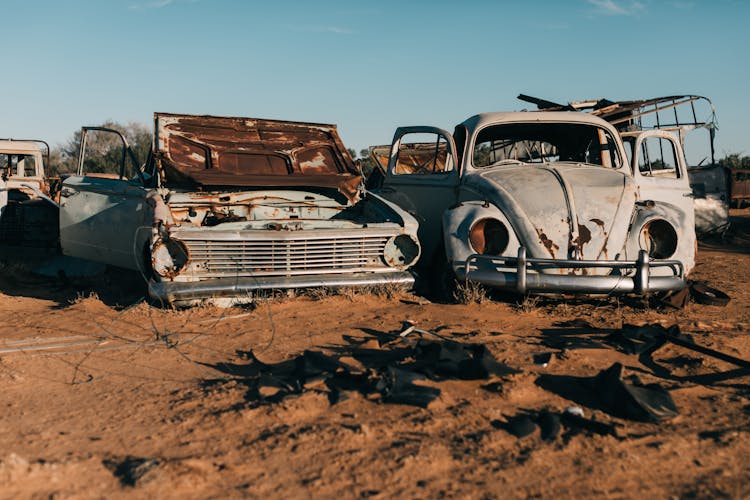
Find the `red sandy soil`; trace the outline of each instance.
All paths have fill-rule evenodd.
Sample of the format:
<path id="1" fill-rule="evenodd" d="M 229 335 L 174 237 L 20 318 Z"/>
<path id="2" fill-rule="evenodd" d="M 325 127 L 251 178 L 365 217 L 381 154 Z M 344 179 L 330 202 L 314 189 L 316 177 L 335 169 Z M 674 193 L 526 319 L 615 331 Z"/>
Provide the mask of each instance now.
<path id="1" fill-rule="evenodd" d="M 347 292 L 288 296 L 258 302 L 255 308 L 221 309 L 205 306 L 184 310 L 158 309 L 119 292 L 123 282 L 116 276 L 76 287 L 24 276 L 10 265 L 0 280 L 0 382 L 0 498 L 181 497 L 471 497 L 723 497 L 750 497 L 750 374 L 722 361 L 670 344 L 655 352 L 654 359 L 681 380 L 659 378 L 634 355 L 624 354 L 610 347 L 558 350 L 540 344 L 546 330 L 563 321 L 585 320 L 596 329 L 620 329 L 624 323 L 678 325 L 701 345 L 750 360 L 750 236 L 750 211 L 735 212 L 733 234 L 701 245 L 693 279 L 705 280 L 733 297 L 727 308 L 691 303 L 680 311 L 632 300 L 527 300 L 522 302 L 490 300 L 468 304 L 438 304 L 410 294 Z M 251 350 L 265 363 L 290 359 L 308 349 L 321 350 L 342 344 L 344 335 L 364 337 L 367 331 L 398 332 L 406 319 L 458 341 L 484 343 L 497 359 L 521 371 L 494 381 L 420 381 L 441 389 L 440 397 L 425 408 L 392 404 L 357 395 L 331 406 L 324 391 L 310 390 L 276 403 L 260 405 L 248 400 L 247 384 L 212 367 L 218 363 L 245 363 L 236 352 Z M 538 433 L 519 439 L 493 424 L 526 409 L 560 412 L 574 403 L 534 384 L 541 373 L 592 377 L 617 360 L 647 383 L 656 382 L 669 389 L 681 415 L 664 423 L 644 423 L 617 418 L 597 409 L 583 408 L 587 417 L 618 425 L 615 437 L 582 432 L 543 441 Z M 132 484 L 124 484 L 118 464 L 142 458 Z M 533 353 L 556 352 L 548 368 L 533 364 Z"/>

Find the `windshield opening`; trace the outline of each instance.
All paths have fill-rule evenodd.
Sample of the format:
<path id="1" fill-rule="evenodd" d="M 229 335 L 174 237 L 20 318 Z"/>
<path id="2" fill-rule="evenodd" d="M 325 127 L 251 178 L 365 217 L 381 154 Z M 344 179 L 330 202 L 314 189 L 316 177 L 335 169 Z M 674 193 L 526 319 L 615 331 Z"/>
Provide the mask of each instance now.
<path id="1" fill-rule="evenodd" d="M 480 131 L 475 142 L 472 159 L 474 166 L 479 168 L 507 164 L 569 162 L 592 164 L 612 168 L 619 168 L 621 164 L 615 140 L 607 130 L 588 124 L 560 123 L 521 123 L 489 126 Z"/>

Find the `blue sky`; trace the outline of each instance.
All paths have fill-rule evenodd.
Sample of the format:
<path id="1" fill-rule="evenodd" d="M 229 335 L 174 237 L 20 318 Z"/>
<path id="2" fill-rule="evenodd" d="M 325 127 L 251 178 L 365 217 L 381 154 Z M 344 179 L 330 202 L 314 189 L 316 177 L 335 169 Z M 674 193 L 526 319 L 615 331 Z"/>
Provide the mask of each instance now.
<path id="1" fill-rule="evenodd" d="M 396 125 L 430 124 L 450 129 L 471 114 L 484 111 L 515 110 L 532 107 L 515 98 L 520 92 L 560 102 L 593 97 L 632 99 L 687 93 L 705 95 L 713 99 L 719 120 L 717 155 L 735 152 L 750 154 L 750 37 L 746 34 L 750 20 L 750 1 L 647 0 L 485 1 L 359 1 L 99 0 L 3 0 L 2 59 L 6 68 L 0 82 L 0 136 L 47 138 L 53 144 L 67 140 L 80 125 L 95 125 L 107 120 L 150 123 L 154 111 L 259 117 L 338 124 L 344 143 L 358 151 L 372 144 L 389 143 Z"/>

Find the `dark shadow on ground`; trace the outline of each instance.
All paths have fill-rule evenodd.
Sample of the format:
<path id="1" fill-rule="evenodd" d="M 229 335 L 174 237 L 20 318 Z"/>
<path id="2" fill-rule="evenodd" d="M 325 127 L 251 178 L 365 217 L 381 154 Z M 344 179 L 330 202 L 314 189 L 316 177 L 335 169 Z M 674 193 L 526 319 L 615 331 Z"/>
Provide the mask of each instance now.
<path id="1" fill-rule="evenodd" d="M 712 358 L 707 355 L 694 352 L 683 346 L 674 346 L 686 355 L 654 360 L 654 356 L 667 342 L 632 333 L 629 329 L 609 328 L 597 328 L 590 325 L 584 320 L 573 320 L 575 321 L 558 323 L 549 328 L 541 329 L 539 336 L 535 337 L 541 345 L 562 351 L 580 349 L 613 349 L 626 354 L 636 356 L 644 372 L 663 379 L 679 383 L 690 383 L 704 385 L 720 385 L 737 389 L 747 392 L 750 388 L 750 384 L 738 382 L 730 383 L 726 382 L 750 375 L 750 369 L 744 367 L 734 368 L 722 372 L 708 371 L 704 368 L 699 369 L 705 373 L 689 373 L 683 375 L 675 372 L 702 365 L 702 360 Z M 690 342 L 694 342 L 691 336 L 682 334 L 684 338 Z M 641 370 L 637 367 L 631 368 L 637 371 Z"/>
<path id="2" fill-rule="evenodd" d="M 741 211 L 733 210 L 730 216 L 730 225 L 727 231 L 722 234 L 714 234 L 703 237 L 699 243 L 699 250 L 706 250 L 723 252 L 727 253 L 750 254 L 750 210 L 746 210 Z"/>
<path id="3" fill-rule="evenodd" d="M 0 261 L 0 293 L 11 296 L 27 297 L 56 302 L 58 308 L 68 307 L 77 300 L 95 294 L 107 306 L 119 309 L 131 306 L 144 300 L 147 288 L 144 279 L 140 273 L 123 269 L 108 267 L 96 275 L 85 277 L 67 277 L 63 272 L 55 277 L 48 277 L 34 273 L 42 261 L 17 258 Z"/>
<path id="4" fill-rule="evenodd" d="M 275 403 L 308 392 L 325 393 L 332 405 L 346 398 L 354 391 L 374 401 L 425 407 L 440 395 L 440 388 L 415 382 L 428 379 L 434 383 L 446 380 L 485 380 L 501 378 L 519 371 L 496 360 L 483 344 L 458 342 L 430 332 L 413 333 L 403 337 L 397 332 L 384 332 L 363 328 L 364 336 L 343 335 L 341 344 L 321 346 L 321 351 L 307 350 L 294 358 L 277 363 L 266 363 L 258 359 L 252 351 L 238 351 L 239 362 L 224 362 L 205 365 L 246 386 L 245 402 L 252 405 Z M 204 386 L 212 386 L 227 379 L 209 379 L 204 382 Z"/>

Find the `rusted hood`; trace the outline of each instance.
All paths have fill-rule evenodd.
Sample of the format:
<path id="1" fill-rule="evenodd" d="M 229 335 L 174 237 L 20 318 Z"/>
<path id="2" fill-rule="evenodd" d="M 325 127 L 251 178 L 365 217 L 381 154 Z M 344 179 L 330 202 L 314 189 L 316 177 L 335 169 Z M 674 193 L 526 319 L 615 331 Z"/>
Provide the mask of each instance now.
<path id="1" fill-rule="evenodd" d="M 561 165 L 555 166 L 534 167 L 530 166 L 493 168 L 473 177 L 468 183 L 498 199 L 501 207 L 512 222 L 524 243 L 535 257 L 594 259 L 611 259 L 623 248 L 626 235 L 626 230 L 635 197 L 635 186 L 629 177 L 613 169 Z"/>
<path id="2" fill-rule="evenodd" d="M 335 188 L 350 200 L 356 199 L 361 177 L 339 136 L 335 125 L 330 125 L 247 118 L 186 115 L 155 113 L 155 156 L 160 162 L 166 185 L 185 184 L 210 187 L 222 186 L 263 188 L 268 187 L 312 187 Z"/>

